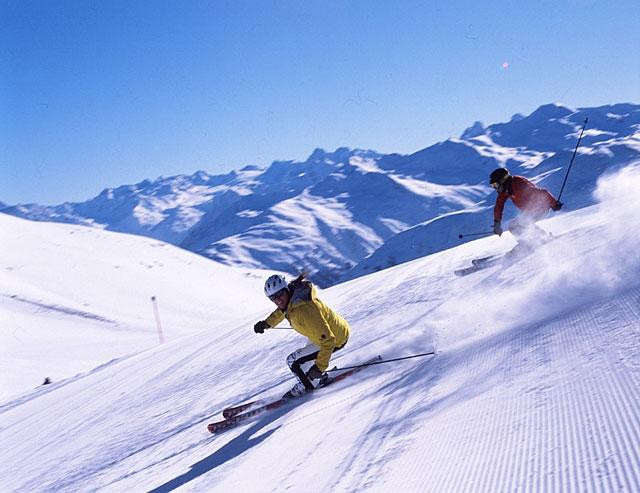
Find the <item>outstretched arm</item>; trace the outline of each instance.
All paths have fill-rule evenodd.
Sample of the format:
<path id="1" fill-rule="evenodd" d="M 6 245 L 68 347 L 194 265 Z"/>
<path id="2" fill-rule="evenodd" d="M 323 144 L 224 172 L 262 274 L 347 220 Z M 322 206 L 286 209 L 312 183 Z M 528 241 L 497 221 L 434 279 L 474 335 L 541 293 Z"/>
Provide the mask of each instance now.
<path id="1" fill-rule="evenodd" d="M 508 196 L 504 191 L 498 194 L 494 208 L 494 222 L 501 222 L 503 215 L 504 206 Z"/>
<path id="2" fill-rule="evenodd" d="M 273 327 L 277 326 L 280 322 L 282 322 L 284 318 L 284 313 L 279 309 L 277 309 L 274 311 L 267 317 L 266 322 L 269 326 L 269 327 Z"/>

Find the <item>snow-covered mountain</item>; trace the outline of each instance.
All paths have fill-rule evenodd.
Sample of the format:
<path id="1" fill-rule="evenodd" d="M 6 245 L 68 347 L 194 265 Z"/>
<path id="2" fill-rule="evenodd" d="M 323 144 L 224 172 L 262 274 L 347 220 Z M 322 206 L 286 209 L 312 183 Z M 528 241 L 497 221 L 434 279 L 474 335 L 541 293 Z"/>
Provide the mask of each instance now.
<path id="1" fill-rule="evenodd" d="M 319 294 L 351 323 L 352 334 L 347 346 L 331 359 L 342 368 L 381 353 L 385 358 L 403 357 L 437 348 L 437 356 L 378 365 L 215 437 L 207 433 L 206 423 L 220 419 L 223 407 L 259 397 L 279 396 L 294 383 L 284 357 L 306 341 L 289 330 L 272 330 L 254 335 L 251 325 L 271 308 L 257 281 L 234 268 L 225 268 L 151 240 L 111 234 L 77 226 L 35 225 L 2 216 L 3 251 L 1 275 L 3 291 L 109 318 L 122 308 L 128 320 L 148 309 L 129 301 L 139 289 L 147 299 L 145 284 L 164 286 L 163 301 L 172 293 L 179 299 L 164 304 L 163 317 L 177 323 L 199 307 L 200 331 L 169 339 L 166 344 L 122 357 L 92 370 L 26 392 L 0 405 L 0 491 L 217 491 L 446 492 L 493 491 L 640 491 L 640 230 L 640 167 L 630 166 L 599 181 L 593 199 L 598 205 L 555 216 L 540 225 L 558 236 L 528 257 L 461 278 L 452 271 L 475 257 L 508 250 L 513 241 L 509 234 L 481 239 L 341 284 Z M 31 356 L 32 365 L 43 369 L 63 346 L 37 345 L 39 336 L 55 341 L 54 333 L 73 317 L 50 306 L 32 307 L 5 295 L 0 298 L 0 314 L 22 313 L 22 325 L 0 332 L 5 339 L 17 338 L 11 354 Z M 45 233 L 46 254 L 58 248 L 73 258 L 59 273 L 38 254 Z M 88 339 L 70 359 L 81 355 L 89 359 L 106 349 Z M 70 342 L 79 344 L 94 325 L 87 316 Z M 123 327 L 112 327 L 115 336 L 101 344 L 115 346 Z"/>
<path id="2" fill-rule="evenodd" d="M 590 194 L 598 177 L 640 157 L 640 104 L 619 104 L 574 110 L 558 104 L 543 105 L 528 116 L 516 115 L 508 122 L 485 126 L 477 121 L 458 138 L 441 142 L 410 155 L 388 154 L 344 148 L 329 153 L 317 148 L 305 162 L 278 161 L 265 168 L 249 166 L 225 175 L 213 176 L 201 171 L 189 176 L 180 175 L 107 190 L 87 202 L 47 206 L 31 204 L 8 207 L 2 211 L 31 219 L 92 225 L 123 232 L 141 234 L 172 243 L 229 265 L 289 271 L 304 270 L 313 273 L 318 283 L 325 286 L 460 244 L 458 234 L 486 230 L 491 223 L 490 208 L 495 197 L 486 182 L 488 173 L 497 166 L 506 166 L 558 194 L 585 118 L 589 120 L 571 175 L 562 196 L 567 211 L 594 203 Z"/>

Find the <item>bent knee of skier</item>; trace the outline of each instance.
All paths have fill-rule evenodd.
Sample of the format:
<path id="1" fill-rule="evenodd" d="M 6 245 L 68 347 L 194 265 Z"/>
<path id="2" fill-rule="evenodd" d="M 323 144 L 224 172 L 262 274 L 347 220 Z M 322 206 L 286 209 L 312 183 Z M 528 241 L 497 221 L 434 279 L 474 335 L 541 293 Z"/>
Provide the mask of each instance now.
<path id="1" fill-rule="evenodd" d="M 287 356 L 286 360 L 287 366 L 291 369 L 297 358 L 296 357 L 297 350 Z"/>

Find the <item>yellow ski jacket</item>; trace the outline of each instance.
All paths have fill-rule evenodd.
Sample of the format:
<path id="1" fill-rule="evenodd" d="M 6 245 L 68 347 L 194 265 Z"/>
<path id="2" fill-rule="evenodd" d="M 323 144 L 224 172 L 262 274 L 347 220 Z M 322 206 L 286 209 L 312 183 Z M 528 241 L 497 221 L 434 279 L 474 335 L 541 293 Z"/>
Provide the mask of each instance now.
<path id="1" fill-rule="evenodd" d="M 269 327 L 274 327 L 286 318 L 290 323 L 292 328 L 318 346 L 320 350 L 315 362 L 319 370 L 323 371 L 328 368 L 330 358 L 334 349 L 342 347 L 348 340 L 350 332 L 350 328 L 346 320 L 339 315 L 317 298 L 315 286 L 307 281 L 294 283 L 289 303 L 285 312 L 278 308 L 265 319 Z"/>

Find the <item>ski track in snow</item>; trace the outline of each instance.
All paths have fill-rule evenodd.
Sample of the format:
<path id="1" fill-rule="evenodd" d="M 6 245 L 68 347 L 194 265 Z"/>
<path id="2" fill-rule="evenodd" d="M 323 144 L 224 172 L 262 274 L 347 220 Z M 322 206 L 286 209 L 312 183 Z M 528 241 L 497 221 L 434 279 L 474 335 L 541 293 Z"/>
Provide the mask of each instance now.
<path id="1" fill-rule="evenodd" d="M 40 308 L 44 310 L 49 310 L 61 313 L 66 315 L 75 316 L 107 323 L 117 325 L 116 321 L 108 319 L 99 315 L 85 311 L 49 303 L 45 303 L 40 301 L 30 300 L 16 295 L 0 294 L 0 296 L 8 298 L 22 303 Z"/>
<path id="2" fill-rule="evenodd" d="M 424 449 L 424 460 L 405 461 L 377 455 L 376 450 L 390 451 L 376 442 L 360 449 L 359 463 L 369 464 L 347 483 L 340 483 L 340 489 L 346 491 L 387 491 L 391 486 L 426 491 L 640 491 L 640 365 L 629 357 L 629 347 L 633 347 L 640 333 L 640 325 L 637 306 L 640 299 L 640 289 L 636 289 L 625 296 L 550 323 L 505 335 L 476 348 L 471 356 L 443 355 L 437 360 L 450 376 L 458 372 L 477 375 L 470 381 L 463 382 L 466 395 L 456 396 L 456 392 L 442 397 L 428 398 L 426 406 L 416 402 L 408 416 L 398 416 L 396 425 L 388 428 L 383 440 L 408 441 Z M 455 407 L 460 399 L 472 400 L 481 419 L 470 420 Z M 448 449 L 452 443 L 457 444 L 452 450 L 463 457 L 451 456 L 432 461 L 430 450 Z M 491 377 L 484 381 L 482 375 L 498 375 L 509 382 L 498 394 L 491 389 Z M 618 318 L 615 328 L 603 331 L 593 330 L 614 312 Z M 419 423 L 422 428 L 414 429 L 412 415 L 419 416 L 425 411 L 438 419 Z M 380 471 L 369 474 L 366 470 L 386 464 L 385 482 L 379 484 Z M 528 376 L 533 368 L 544 369 L 532 382 Z M 395 403 L 388 402 L 381 415 L 392 414 Z M 458 474 L 461 459 L 464 463 L 464 474 Z M 372 428 L 372 437 L 382 438 Z M 497 442 L 486 437 L 500 438 Z"/>

